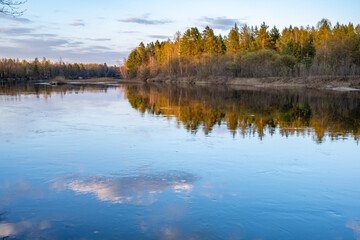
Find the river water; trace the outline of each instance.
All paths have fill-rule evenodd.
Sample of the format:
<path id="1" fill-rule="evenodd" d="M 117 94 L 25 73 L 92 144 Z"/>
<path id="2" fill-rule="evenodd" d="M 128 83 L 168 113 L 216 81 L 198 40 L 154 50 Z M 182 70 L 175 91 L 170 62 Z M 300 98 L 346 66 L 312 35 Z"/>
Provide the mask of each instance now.
<path id="1" fill-rule="evenodd" d="M 51 87 L 46 85 L 19 84 L 0 86 L 0 239 L 232 239 L 360 239 L 360 92 L 344 92 L 295 89 L 196 87 L 161 85 L 80 85 Z"/>

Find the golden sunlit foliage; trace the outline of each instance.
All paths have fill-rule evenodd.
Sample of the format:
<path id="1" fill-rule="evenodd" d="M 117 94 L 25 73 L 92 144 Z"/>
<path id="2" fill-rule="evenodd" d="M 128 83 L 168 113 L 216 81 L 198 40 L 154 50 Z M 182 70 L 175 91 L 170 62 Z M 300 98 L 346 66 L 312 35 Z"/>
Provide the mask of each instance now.
<path id="1" fill-rule="evenodd" d="M 259 28 L 245 25 L 239 28 L 236 24 L 231 30 L 227 36 L 215 35 L 213 30 L 208 26 L 201 33 L 197 27 L 186 30 L 183 34 L 177 33 L 173 41 L 169 40 L 161 42 L 157 41 L 148 44 L 140 43 L 139 47 L 133 50 L 125 63 L 127 67 L 127 74 L 129 78 L 136 78 L 145 79 L 157 77 L 195 77 L 202 78 L 215 76 L 238 77 L 300 77 L 330 75 L 335 76 L 360 75 L 360 25 L 355 26 L 351 23 L 344 25 L 336 24 L 333 28 L 328 20 L 323 19 L 314 27 L 289 27 L 280 32 L 275 26 L 270 30 L 264 21 Z"/>

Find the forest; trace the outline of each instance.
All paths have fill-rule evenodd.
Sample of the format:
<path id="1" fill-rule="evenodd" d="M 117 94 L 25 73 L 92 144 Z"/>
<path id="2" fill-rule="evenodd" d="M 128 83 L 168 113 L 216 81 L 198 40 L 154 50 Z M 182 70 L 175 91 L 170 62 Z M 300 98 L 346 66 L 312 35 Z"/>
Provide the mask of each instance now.
<path id="1" fill-rule="evenodd" d="M 323 19 L 314 27 L 297 27 L 289 26 L 281 31 L 274 26 L 271 30 L 264 21 L 260 27 L 244 25 L 240 27 L 235 24 L 227 36 L 215 35 L 214 30 L 207 26 L 202 32 L 196 27 L 190 28 L 183 33 L 177 32 L 173 40 L 151 42 L 146 45 L 142 42 L 133 50 L 125 61 L 127 78 L 136 78 L 144 80 L 156 77 L 172 78 L 183 77 L 195 77 L 199 78 L 220 77 L 234 78 L 238 77 L 249 78 L 276 77 L 340 76 L 351 76 L 360 75 L 360 24 L 356 26 L 351 23 L 344 25 L 337 22 L 333 27 L 329 20 Z"/>
<path id="2" fill-rule="evenodd" d="M 59 76 L 63 77 L 67 79 L 83 79 L 105 77 L 113 78 L 120 77 L 120 74 L 118 68 L 114 66 L 107 66 L 107 63 L 101 64 L 80 64 L 76 63 L 72 64 L 68 63 L 64 63 L 61 59 L 59 62 L 52 62 L 44 57 L 40 62 L 36 57 L 35 60 L 30 62 L 25 60 L 20 61 L 19 59 L 0 59 L 0 80 L 19 80 L 23 81 L 34 80 L 46 80 L 54 78 Z"/>

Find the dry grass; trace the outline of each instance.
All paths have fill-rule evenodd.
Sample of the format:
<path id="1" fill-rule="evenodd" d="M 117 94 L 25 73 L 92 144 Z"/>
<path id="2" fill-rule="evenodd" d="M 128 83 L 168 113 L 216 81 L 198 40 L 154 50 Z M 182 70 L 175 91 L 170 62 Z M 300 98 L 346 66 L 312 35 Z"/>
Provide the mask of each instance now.
<path id="1" fill-rule="evenodd" d="M 104 77 L 106 78 L 92 78 L 88 79 L 74 80 L 68 80 L 71 82 L 89 82 L 96 83 L 100 82 L 111 83 L 117 83 L 122 80 L 119 79 L 109 78 Z"/>

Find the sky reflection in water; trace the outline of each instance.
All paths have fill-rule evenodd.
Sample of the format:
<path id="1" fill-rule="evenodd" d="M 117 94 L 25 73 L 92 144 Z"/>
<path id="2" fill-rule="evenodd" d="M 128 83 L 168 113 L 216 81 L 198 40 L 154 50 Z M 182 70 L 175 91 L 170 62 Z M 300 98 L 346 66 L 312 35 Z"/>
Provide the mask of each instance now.
<path id="1" fill-rule="evenodd" d="M 228 89 L 151 86 L 123 86 L 110 88 L 102 86 L 65 86 L 52 89 L 46 86 L 18 85 L 1 87 L 0 103 L 0 238 L 19 239 L 256 239 L 360 239 L 360 210 L 358 200 L 360 196 L 360 170 L 358 138 L 360 93 L 344 93 L 296 90 Z"/>

